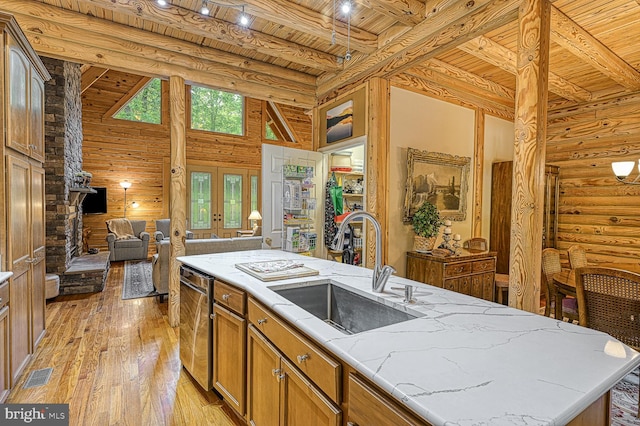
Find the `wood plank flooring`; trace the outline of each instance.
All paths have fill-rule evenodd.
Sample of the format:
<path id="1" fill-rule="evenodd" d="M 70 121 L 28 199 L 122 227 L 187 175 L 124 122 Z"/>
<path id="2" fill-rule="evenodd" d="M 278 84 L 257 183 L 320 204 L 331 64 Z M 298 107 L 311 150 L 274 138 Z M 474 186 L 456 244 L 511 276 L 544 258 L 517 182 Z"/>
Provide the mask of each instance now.
<path id="1" fill-rule="evenodd" d="M 202 425 L 239 426 L 245 424 L 212 392 L 204 392 L 181 366 L 179 358 L 179 330 L 168 326 L 167 302 L 159 303 L 157 298 L 121 299 L 124 270 L 123 263 L 113 261 L 104 292 L 81 295 L 60 296 L 47 303 L 46 313 L 47 331 L 28 367 L 8 398 L 7 403 L 70 403 L 70 425 Z M 32 370 L 54 367 L 50 382 L 44 386 L 27 389 L 21 388 Z"/>

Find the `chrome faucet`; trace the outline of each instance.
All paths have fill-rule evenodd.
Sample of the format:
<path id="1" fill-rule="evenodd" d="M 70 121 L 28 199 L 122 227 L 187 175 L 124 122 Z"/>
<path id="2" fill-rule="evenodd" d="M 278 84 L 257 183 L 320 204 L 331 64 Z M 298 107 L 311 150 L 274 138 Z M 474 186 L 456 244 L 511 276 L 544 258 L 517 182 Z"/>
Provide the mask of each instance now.
<path id="1" fill-rule="evenodd" d="M 382 250 L 382 234 L 380 224 L 371 213 L 364 211 L 356 211 L 347 215 L 343 220 L 331 245 L 331 250 L 342 250 L 344 245 L 344 234 L 349 223 L 354 220 L 361 218 L 370 220 L 374 226 L 375 232 L 375 244 L 376 248 L 375 259 L 375 264 L 372 279 L 372 291 L 379 293 L 383 292 L 386 283 L 391 275 L 396 270 L 388 265 L 381 266 Z"/>

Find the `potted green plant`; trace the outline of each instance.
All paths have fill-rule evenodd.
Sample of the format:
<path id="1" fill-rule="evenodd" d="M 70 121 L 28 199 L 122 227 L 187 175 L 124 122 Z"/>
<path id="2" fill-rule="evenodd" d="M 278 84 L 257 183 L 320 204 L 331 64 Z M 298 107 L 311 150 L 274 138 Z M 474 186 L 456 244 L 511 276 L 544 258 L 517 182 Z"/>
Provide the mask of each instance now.
<path id="1" fill-rule="evenodd" d="M 427 201 L 425 201 L 415 212 L 412 218 L 412 225 L 415 233 L 414 246 L 414 251 L 430 251 L 434 248 L 437 236 L 442 222 L 439 211 L 435 205 Z"/>

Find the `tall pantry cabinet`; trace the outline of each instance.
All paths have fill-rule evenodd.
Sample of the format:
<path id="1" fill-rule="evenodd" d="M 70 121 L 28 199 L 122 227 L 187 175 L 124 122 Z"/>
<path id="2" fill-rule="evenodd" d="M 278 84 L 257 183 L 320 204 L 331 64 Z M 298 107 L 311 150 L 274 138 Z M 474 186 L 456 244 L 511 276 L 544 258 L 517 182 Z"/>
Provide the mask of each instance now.
<path id="1" fill-rule="evenodd" d="M 2 146 L 2 172 L 0 176 L 0 190 L 4 199 L 0 210 L 0 249 L 2 269 L 14 272 L 9 284 L 9 347 L 0 343 L 0 350 L 10 357 L 9 372 L 13 387 L 36 348 L 45 331 L 45 249 L 44 142 L 44 82 L 50 78 L 48 72 L 11 15 L 0 12 L 0 44 L 2 51 L 0 58 L 0 105 L 4 142 Z"/>

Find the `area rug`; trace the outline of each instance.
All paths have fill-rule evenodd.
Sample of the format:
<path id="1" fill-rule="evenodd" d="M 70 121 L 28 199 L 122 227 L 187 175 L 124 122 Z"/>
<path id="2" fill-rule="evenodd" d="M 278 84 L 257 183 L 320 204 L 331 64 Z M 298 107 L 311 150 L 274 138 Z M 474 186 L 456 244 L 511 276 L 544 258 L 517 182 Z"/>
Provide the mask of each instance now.
<path id="1" fill-rule="evenodd" d="M 123 286 L 122 299 L 130 299 L 153 296 L 157 295 L 154 288 L 152 280 L 152 264 L 148 261 L 125 261 L 124 283 Z"/>
<path id="2" fill-rule="evenodd" d="M 611 409 L 611 425 L 616 426 L 623 426 L 640 425 L 640 420 L 637 416 L 638 406 L 638 378 L 636 369 L 636 373 L 631 373 L 617 384 L 611 391 L 612 400 Z"/>

